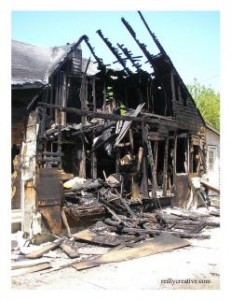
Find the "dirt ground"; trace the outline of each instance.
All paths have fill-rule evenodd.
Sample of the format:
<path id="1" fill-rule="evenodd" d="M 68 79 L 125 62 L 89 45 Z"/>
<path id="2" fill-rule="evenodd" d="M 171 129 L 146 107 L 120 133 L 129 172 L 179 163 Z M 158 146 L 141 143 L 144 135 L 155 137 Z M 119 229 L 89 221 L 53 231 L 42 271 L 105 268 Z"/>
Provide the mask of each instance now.
<path id="1" fill-rule="evenodd" d="M 168 252 L 164 252 L 124 262 L 107 264 L 89 269 L 78 271 L 72 267 L 67 267 L 63 269 L 51 272 L 48 270 L 15 277 L 12 277 L 12 284 L 11 288 L 14 290 L 62 290 L 66 289 L 71 290 L 85 290 L 90 291 L 109 290 L 134 291 L 167 290 L 218 290 L 220 287 L 220 255 L 221 251 L 220 247 L 221 243 L 220 228 L 214 228 L 210 229 L 204 229 L 203 233 L 209 233 L 212 238 L 203 240 L 187 239 L 191 244 L 190 246 Z M 55 251 L 56 258 L 49 258 L 51 265 L 55 267 L 71 261 L 60 249 Z"/>

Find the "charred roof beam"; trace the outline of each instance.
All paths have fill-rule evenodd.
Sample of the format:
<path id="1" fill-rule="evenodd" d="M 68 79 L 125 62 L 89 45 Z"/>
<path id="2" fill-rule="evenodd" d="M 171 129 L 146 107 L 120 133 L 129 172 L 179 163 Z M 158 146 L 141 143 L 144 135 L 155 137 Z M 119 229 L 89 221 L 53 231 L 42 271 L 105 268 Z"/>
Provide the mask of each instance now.
<path id="1" fill-rule="evenodd" d="M 159 41 L 154 33 L 152 32 L 140 11 L 138 11 L 138 13 L 140 16 L 144 24 L 152 38 L 154 42 L 158 48 L 162 56 L 166 59 L 168 63 L 171 67 L 174 75 L 178 77 L 179 82 L 191 100 L 195 105 L 196 106 L 195 100 L 193 98 L 184 82 L 173 64 L 170 58 L 167 54 L 163 47 Z M 201 114 L 200 110 L 197 109 L 198 112 L 205 126 L 205 122 L 204 119 Z M 134 36 L 135 34 L 135 33 L 132 29 Z M 129 23 L 128 25 L 130 26 Z"/>
<path id="2" fill-rule="evenodd" d="M 89 40 L 88 36 L 85 35 L 84 38 L 84 40 L 90 51 L 98 64 L 98 69 L 104 71 L 106 70 L 106 67 L 107 65 L 103 63 L 103 59 L 98 57 L 95 53 L 94 49 L 90 43 Z"/>
<path id="3" fill-rule="evenodd" d="M 142 65 L 139 63 L 138 62 L 142 56 L 133 56 L 132 52 L 130 51 L 126 48 L 125 48 L 123 44 L 121 44 L 117 43 L 117 45 L 122 51 L 127 58 L 127 59 L 131 61 L 132 65 L 136 68 L 137 71 L 140 70 L 140 69 Z"/>
<path id="4" fill-rule="evenodd" d="M 169 59 L 168 55 L 167 54 L 159 41 L 156 36 L 151 30 L 143 16 L 141 12 L 139 10 L 138 13 L 140 16 L 145 26 L 152 38 L 157 47 L 161 53 L 163 55 L 167 58 Z"/>
<path id="5" fill-rule="evenodd" d="M 132 71 L 127 67 L 125 61 L 127 60 L 122 58 L 120 53 L 118 51 L 112 44 L 108 39 L 109 38 L 105 38 L 104 35 L 103 35 L 101 30 L 98 30 L 96 31 L 101 38 L 107 46 L 111 51 L 116 58 L 118 60 L 115 62 L 119 62 L 122 66 L 124 70 L 125 72 L 126 70 L 127 75 L 131 75 L 132 73 Z"/>
<path id="6" fill-rule="evenodd" d="M 152 67 L 155 72 L 155 68 L 154 61 L 155 56 L 150 53 L 146 48 L 147 46 L 143 43 L 142 43 L 137 39 L 136 34 L 135 32 L 127 21 L 123 18 L 121 18 L 121 20 L 129 32 L 132 36 L 135 41 L 144 54 L 148 61 Z"/>

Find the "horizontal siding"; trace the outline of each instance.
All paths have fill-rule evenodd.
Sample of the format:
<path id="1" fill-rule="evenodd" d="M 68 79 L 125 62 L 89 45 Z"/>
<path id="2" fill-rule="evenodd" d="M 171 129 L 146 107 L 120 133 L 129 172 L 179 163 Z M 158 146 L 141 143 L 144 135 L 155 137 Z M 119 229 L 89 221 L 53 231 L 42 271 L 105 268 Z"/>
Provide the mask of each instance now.
<path id="1" fill-rule="evenodd" d="M 190 130 L 196 133 L 200 128 L 203 124 L 202 118 L 201 117 L 197 109 L 194 104 L 191 100 L 189 100 L 186 107 L 183 103 L 176 101 L 173 102 L 173 107 L 174 115 L 175 115 L 178 126 L 182 128 L 183 129 Z"/>

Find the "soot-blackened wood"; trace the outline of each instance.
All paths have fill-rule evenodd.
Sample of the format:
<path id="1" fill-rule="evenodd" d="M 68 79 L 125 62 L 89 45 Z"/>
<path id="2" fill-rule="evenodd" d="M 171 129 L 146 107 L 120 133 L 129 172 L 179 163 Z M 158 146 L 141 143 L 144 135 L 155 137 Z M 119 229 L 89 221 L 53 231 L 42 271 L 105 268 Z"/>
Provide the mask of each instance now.
<path id="1" fill-rule="evenodd" d="M 155 197 L 156 189 L 155 179 L 155 175 L 154 171 L 155 167 L 153 156 L 152 147 L 151 148 L 151 143 L 148 139 L 147 141 L 148 155 L 151 168 L 152 176 L 152 195 L 153 199 Z"/>
<path id="2" fill-rule="evenodd" d="M 115 146 L 118 146 L 128 131 L 132 123 L 132 121 L 125 121 L 121 130 L 115 142 Z M 140 113 L 143 108 L 145 104 L 144 102 L 143 104 L 139 104 L 134 112 L 133 111 L 130 115 L 135 117 Z"/>
<path id="3" fill-rule="evenodd" d="M 99 112 L 95 112 L 88 110 L 83 110 L 71 107 L 63 107 L 59 105 L 47 104 L 48 103 L 39 102 L 38 105 L 39 105 L 57 110 L 75 113 L 76 114 L 82 116 L 86 116 L 90 118 L 94 118 L 107 119 L 117 121 L 121 120 L 125 121 L 129 121 L 141 123 L 160 124 L 164 126 L 166 126 L 173 129 L 180 127 L 175 123 L 177 122 L 170 117 L 165 119 L 146 117 L 138 117 L 126 115 L 122 115 L 108 114 Z"/>
<path id="4" fill-rule="evenodd" d="M 79 177 L 86 178 L 86 155 L 85 142 L 84 137 L 81 137 L 82 143 L 81 161 L 80 164 Z"/>
<path id="5" fill-rule="evenodd" d="M 105 231 L 106 232 L 94 232 L 88 229 L 81 231 L 74 234 L 73 233 L 73 237 L 77 240 L 84 241 L 92 244 L 96 244 L 108 246 L 116 246 L 127 241 L 131 241 L 131 237 L 130 236 L 122 235 L 115 235 Z"/>
<path id="6" fill-rule="evenodd" d="M 91 157 L 91 175 L 93 179 L 96 179 L 97 177 L 97 159 L 96 154 L 93 150 L 92 148 Z M 95 113 L 96 111 L 96 97 L 95 84 L 96 80 L 95 77 L 93 77 L 92 82 L 92 91 L 93 105 L 93 109 Z M 94 140 L 95 136 L 95 134 L 93 134 L 92 141 Z"/>
<path id="7" fill-rule="evenodd" d="M 167 194 L 167 187 L 168 173 L 167 175 L 168 169 L 168 152 L 169 142 L 169 138 L 166 138 L 165 141 L 164 157 L 163 174 L 163 196 L 166 196 Z"/>
<path id="8" fill-rule="evenodd" d="M 97 179 L 97 159 L 95 151 L 92 151 L 91 154 L 91 174 L 93 179 Z"/>
<path id="9" fill-rule="evenodd" d="M 155 190 L 159 189 L 158 188 L 157 178 L 157 174 L 158 158 L 158 153 L 159 145 L 159 141 L 155 141 L 154 144 L 154 150 L 153 148 L 154 156 L 154 161 L 153 176 Z"/>
<path id="10" fill-rule="evenodd" d="M 120 147 L 116 147 L 116 164 L 115 169 L 116 167 L 116 173 L 120 173 L 120 155 L 121 151 Z"/>
<path id="11" fill-rule="evenodd" d="M 115 190 L 116 194 L 124 206 L 125 208 L 131 216 L 136 218 L 136 215 L 135 214 L 130 207 L 124 198 L 123 199 L 117 190 Z"/>
<path id="12" fill-rule="evenodd" d="M 142 173 L 142 178 L 141 185 L 140 189 L 143 197 L 145 198 L 149 198 L 148 189 L 148 185 L 147 168 L 147 156 L 145 155 L 143 156 Z M 143 122 L 142 125 L 142 144 L 144 149 L 146 149 L 146 142 L 147 134 L 147 130 Z"/>
<path id="13" fill-rule="evenodd" d="M 67 219 L 65 212 L 65 210 L 66 209 L 62 208 L 61 213 L 62 220 L 65 227 L 66 228 L 68 237 L 71 237 L 71 232 Z"/>
<path id="14" fill-rule="evenodd" d="M 165 251 L 168 251 L 190 245 L 188 241 L 180 239 L 168 234 L 162 234 L 161 236 L 147 241 L 138 243 L 132 247 L 126 247 L 122 249 L 114 249 L 101 256 L 98 256 L 92 259 L 83 261 L 72 265 L 73 267 L 80 270 L 97 266 L 101 264 L 117 262 L 126 261 L 130 259 L 133 259 L 142 257 Z"/>
<path id="15" fill-rule="evenodd" d="M 174 73 L 175 72 L 171 71 L 171 88 L 172 98 L 172 102 L 175 102 L 176 100 L 176 95 L 175 82 L 175 78 Z"/>
<path id="16" fill-rule="evenodd" d="M 61 250 L 71 258 L 75 258 L 80 256 L 78 252 L 78 249 L 74 242 L 69 240 L 64 240 L 62 244 L 59 246 Z"/>
<path id="17" fill-rule="evenodd" d="M 26 258 L 33 259 L 34 259 L 44 256 L 42 255 L 56 248 L 62 243 L 65 238 L 61 238 L 53 242 L 51 242 L 43 246 L 42 246 L 38 249 L 34 251 L 33 252 L 26 255 Z"/>
<path id="18" fill-rule="evenodd" d="M 113 231 L 131 234 L 135 235 L 138 234 L 145 234 L 155 235 L 153 236 L 158 235 L 164 232 L 170 233 L 175 236 L 177 236 L 183 238 L 188 238 L 205 239 L 209 239 L 210 237 L 210 235 L 208 235 L 204 234 L 204 235 L 188 232 L 182 232 L 170 230 L 149 229 L 132 228 L 126 227 L 121 228 L 110 226 L 108 227 Z"/>
<path id="19" fill-rule="evenodd" d="M 173 159 L 172 157 L 173 161 L 173 184 L 174 192 L 176 192 L 176 161 L 177 145 L 177 134 L 178 133 L 174 132 L 174 139 L 173 144 L 174 142 L 173 151 Z"/>

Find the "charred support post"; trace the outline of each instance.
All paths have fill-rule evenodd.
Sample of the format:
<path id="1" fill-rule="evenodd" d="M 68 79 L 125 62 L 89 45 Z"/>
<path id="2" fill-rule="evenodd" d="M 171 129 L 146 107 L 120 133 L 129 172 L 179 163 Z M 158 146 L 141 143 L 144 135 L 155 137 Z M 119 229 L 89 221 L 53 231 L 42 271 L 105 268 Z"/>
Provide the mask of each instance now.
<path id="1" fill-rule="evenodd" d="M 121 150 L 120 147 L 116 147 L 116 173 L 120 173 L 120 154 Z"/>
<path id="2" fill-rule="evenodd" d="M 149 139 L 147 142 L 148 151 L 149 161 L 151 167 L 152 179 L 152 195 L 153 199 L 155 197 L 156 189 L 155 175 L 154 171 L 155 167 L 155 163 L 154 162 L 152 149 L 151 142 Z"/>
<path id="3" fill-rule="evenodd" d="M 66 107 L 66 74 L 63 72 L 59 71 L 56 75 L 56 84 L 55 99 L 55 103 L 61 107 L 64 108 Z M 56 123 L 58 123 L 60 117 L 60 121 L 61 125 L 66 125 L 66 113 L 63 109 L 62 112 L 60 109 L 55 115 L 55 119 Z"/>
<path id="4" fill-rule="evenodd" d="M 148 190 L 148 185 L 147 168 L 147 156 L 146 152 L 148 151 L 144 151 L 145 154 L 143 158 L 142 173 L 141 191 L 142 195 L 147 198 L 149 197 Z M 146 129 L 143 121 L 141 125 L 142 127 L 142 140 L 143 148 L 147 150 L 146 143 L 147 138 Z"/>
<path id="5" fill-rule="evenodd" d="M 57 152 L 60 153 L 61 153 L 62 149 L 62 145 L 61 136 L 62 135 L 61 130 L 61 112 L 62 114 L 61 110 L 58 110 L 58 145 Z M 60 168 L 61 166 L 61 161 L 59 164 Z"/>
<path id="6" fill-rule="evenodd" d="M 82 146 L 81 159 L 82 157 L 80 165 L 79 176 L 83 178 L 86 178 L 86 153 L 85 144 L 84 137 L 81 138 L 82 142 Z"/>
<path id="7" fill-rule="evenodd" d="M 31 239 L 35 235 L 41 233 L 41 215 L 36 209 L 36 155 L 37 145 L 38 115 L 38 111 L 33 111 L 29 116 L 28 123 L 26 129 L 25 137 L 22 148 L 21 161 L 22 166 L 21 179 L 22 184 L 21 187 L 21 206 L 23 214 L 22 231 L 28 235 Z"/>
<path id="8" fill-rule="evenodd" d="M 157 172 L 158 158 L 159 142 L 157 139 L 154 143 L 154 150 L 153 148 L 154 156 L 154 164 L 153 173 L 152 177 L 153 175 L 153 179 L 155 190 L 156 192 L 158 188 L 157 179 Z"/>
<path id="9" fill-rule="evenodd" d="M 169 144 L 169 140 L 168 136 L 165 140 L 164 158 L 163 173 L 163 196 L 166 196 L 167 194 L 167 189 L 168 173 L 168 150 Z"/>
<path id="10" fill-rule="evenodd" d="M 97 160 L 96 153 L 95 151 L 91 151 L 91 175 L 93 179 L 97 179 Z M 95 113 L 96 111 L 96 96 L 95 85 L 96 79 L 97 78 L 93 77 L 92 82 L 92 91 L 93 105 L 93 109 Z M 95 134 L 93 134 L 93 139 L 92 137 L 93 141 L 95 137 Z"/>
<path id="11" fill-rule="evenodd" d="M 173 180 L 174 194 L 176 190 L 176 161 L 177 145 L 177 134 L 175 131 L 174 136 L 174 141 L 173 156 Z"/>
<path id="12" fill-rule="evenodd" d="M 93 106 L 93 111 L 96 112 L 96 77 L 94 76 L 92 80 L 92 92 Z"/>
<path id="13" fill-rule="evenodd" d="M 189 173 L 190 173 L 190 137 L 188 133 L 187 135 L 187 152 L 186 157 L 187 161 L 186 162 L 186 169 L 187 167 L 186 172 Z"/>
<path id="14" fill-rule="evenodd" d="M 61 74 L 63 75 L 62 81 L 61 92 L 61 105 L 62 107 L 66 107 L 66 102 L 67 98 L 66 91 L 66 73 Z M 61 125 L 66 125 L 66 112 L 61 112 Z"/>
<path id="15" fill-rule="evenodd" d="M 93 179 L 97 179 L 97 159 L 95 151 L 92 151 L 91 154 L 91 175 Z"/>
<path id="16" fill-rule="evenodd" d="M 86 109 L 88 88 L 87 75 L 86 77 L 87 72 L 90 62 L 90 58 L 89 58 L 87 63 L 85 71 L 82 76 L 82 80 L 80 90 L 80 95 L 81 109 L 84 110 Z M 82 125 L 85 125 L 87 120 L 88 119 L 84 116 L 83 115 L 81 119 Z"/>

